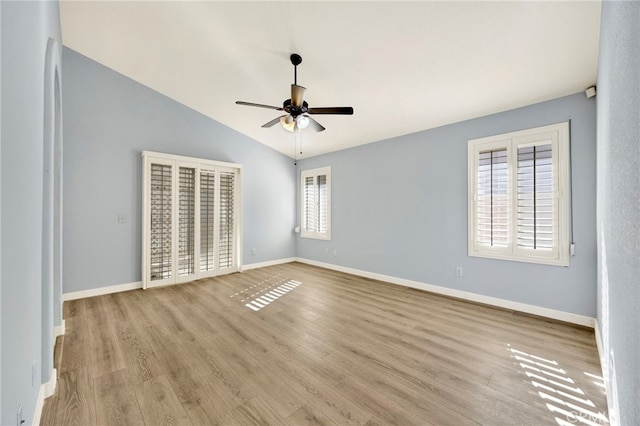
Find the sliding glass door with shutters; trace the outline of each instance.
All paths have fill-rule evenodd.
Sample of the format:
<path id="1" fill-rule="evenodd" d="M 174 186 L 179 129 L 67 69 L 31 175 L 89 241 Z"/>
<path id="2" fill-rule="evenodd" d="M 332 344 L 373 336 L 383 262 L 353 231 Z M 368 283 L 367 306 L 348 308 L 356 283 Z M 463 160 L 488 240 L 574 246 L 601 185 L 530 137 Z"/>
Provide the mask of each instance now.
<path id="1" fill-rule="evenodd" d="M 240 165 L 145 151 L 143 151 L 143 288 L 179 283 L 240 270 L 240 222 L 239 218 L 240 186 Z"/>

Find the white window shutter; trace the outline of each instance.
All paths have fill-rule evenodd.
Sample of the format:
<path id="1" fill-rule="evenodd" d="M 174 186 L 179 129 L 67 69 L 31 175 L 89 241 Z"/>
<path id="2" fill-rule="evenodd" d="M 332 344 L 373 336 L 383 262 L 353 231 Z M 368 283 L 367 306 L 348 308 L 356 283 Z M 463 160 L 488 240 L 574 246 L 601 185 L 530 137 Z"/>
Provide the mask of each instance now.
<path id="1" fill-rule="evenodd" d="M 200 173 L 200 272 L 214 271 L 215 254 L 214 239 L 215 209 L 216 201 L 215 181 L 216 175 L 215 171 L 209 170 L 202 170 Z"/>
<path id="2" fill-rule="evenodd" d="M 508 165 L 507 148 L 481 152 L 478 157 L 477 174 L 477 241 L 478 245 L 504 247 L 508 246 L 508 213 L 509 209 L 508 190 Z"/>
<path id="3" fill-rule="evenodd" d="M 552 143 L 518 148 L 517 195 L 518 208 L 517 217 L 517 241 L 518 247 L 534 250 L 552 250 L 554 245 L 554 174 L 552 160 Z"/>
<path id="4" fill-rule="evenodd" d="M 195 271 L 195 175 L 195 169 L 187 167 L 179 167 L 178 194 L 178 253 L 178 276 L 185 276 L 193 275 Z"/>
<path id="5" fill-rule="evenodd" d="M 551 125 L 505 134 L 486 137 L 468 141 L 468 164 L 469 168 L 468 205 L 469 255 L 499 259 L 565 266 L 569 265 L 569 197 L 570 190 L 569 169 L 569 123 L 559 123 Z"/>
<path id="6" fill-rule="evenodd" d="M 239 257 L 241 236 L 241 228 L 239 219 L 240 185 L 240 166 L 235 164 L 143 151 L 143 177 L 143 288 L 178 283 L 240 270 L 241 262 Z"/>
<path id="7" fill-rule="evenodd" d="M 316 210 L 316 231 L 324 235 L 328 230 L 328 202 L 327 175 L 323 174 L 317 176 L 317 186 Z"/>
<path id="8" fill-rule="evenodd" d="M 306 170 L 301 172 L 301 199 L 302 231 L 301 236 L 305 238 L 313 238 L 329 240 L 331 237 L 331 167 L 324 167 L 318 169 Z"/>
<path id="9" fill-rule="evenodd" d="M 150 230 L 149 234 L 150 246 L 150 256 L 149 260 L 150 274 L 150 279 L 154 281 L 170 278 L 172 274 L 172 191 L 173 187 L 172 168 L 170 165 L 152 163 L 150 169 L 150 204 L 149 208 L 150 222 Z"/>
<path id="10" fill-rule="evenodd" d="M 305 219 L 304 224 L 304 230 L 311 232 L 315 232 L 317 228 L 316 219 L 316 193 L 315 176 L 307 176 L 304 180 L 304 215 Z"/>
<path id="11" fill-rule="evenodd" d="M 220 175 L 220 186 L 219 221 L 219 248 L 218 252 L 219 264 L 219 268 L 223 269 L 230 268 L 234 265 L 234 200 L 235 173 L 231 172 L 222 172 Z"/>

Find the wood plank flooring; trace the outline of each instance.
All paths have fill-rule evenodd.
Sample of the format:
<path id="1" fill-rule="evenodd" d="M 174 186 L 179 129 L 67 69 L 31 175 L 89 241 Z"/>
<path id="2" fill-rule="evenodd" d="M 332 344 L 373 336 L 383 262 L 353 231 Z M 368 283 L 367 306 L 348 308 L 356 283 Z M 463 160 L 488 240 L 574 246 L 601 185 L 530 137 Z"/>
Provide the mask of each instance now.
<path id="1" fill-rule="evenodd" d="M 259 424 L 282 425 L 534 425 L 607 424 L 606 403 L 593 330 L 463 301 L 297 263 L 290 263 L 170 287 L 126 292 L 67 302 L 63 305 L 66 325 L 56 393 L 45 401 L 41 425 L 230 425 Z"/>

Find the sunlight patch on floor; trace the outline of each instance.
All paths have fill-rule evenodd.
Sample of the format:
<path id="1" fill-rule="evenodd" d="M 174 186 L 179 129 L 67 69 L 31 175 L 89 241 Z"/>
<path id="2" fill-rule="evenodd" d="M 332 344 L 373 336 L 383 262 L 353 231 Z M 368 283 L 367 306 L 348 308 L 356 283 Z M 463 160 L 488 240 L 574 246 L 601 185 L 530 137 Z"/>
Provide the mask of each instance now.
<path id="1" fill-rule="evenodd" d="M 250 286 L 238 291 L 230 296 L 230 298 L 238 297 L 243 298 L 250 294 L 256 294 L 264 291 L 268 289 L 281 284 L 288 280 L 279 274 L 277 274 L 264 280 L 258 282 Z"/>
<path id="2" fill-rule="evenodd" d="M 516 363 L 527 377 L 541 399 L 549 410 L 553 414 L 558 425 L 565 426 L 579 424 L 583 424 L 591 426 L 600 426 L 609 423 L 606 412 L 598 410 L 592 400 L 588 398 L 573 378 L 555 361 L 531 354 L 515 349 L 508 345 L 513 358 Z M 602 383 L 602 378 L 585 372 L 586 377 L 598 380 L 597 384 Z"/>
<path id="3" fill-rule="evenodd" d="M 286 294 L 303 283 L 295 280 L 280 279 L 275 281 L 270 279 L 256 284 L 234 294 L 229 297 L 242 297 L 240 302 L 245 304 L 246 307 L 254 311 L 258 311 L 278 300 Z"/>

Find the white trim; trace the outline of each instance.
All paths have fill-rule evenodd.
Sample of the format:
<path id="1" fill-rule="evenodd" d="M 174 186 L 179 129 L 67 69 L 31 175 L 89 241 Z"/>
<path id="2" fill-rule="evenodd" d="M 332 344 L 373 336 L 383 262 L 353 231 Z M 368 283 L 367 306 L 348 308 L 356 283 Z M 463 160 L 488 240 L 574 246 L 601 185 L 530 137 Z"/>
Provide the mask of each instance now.
<path id="1" fill-rule="evenodd" d="M 206 169 L 207 166 L 220 167 L 226 167 L 236 169 L 242 169 L 242 164 L 219 161 L 185 156 L 151 151 L 143 150 L 141 154 L 143 158 L 146 157 L 152 157 L 161 158 L 172 161 L 192 163 L 197 163 L 201 166 L 204 165 Z"/>
<path id="2" fill-rule="evenodd" d="M 34 412 L 32 425 L 39 426 L 45 399 L 53 395 L 57 386 L 57 380 L 58 376 L 57 369 L 53 368 L 48 382 L 41 384 L 38 395 Z M 52 353 L 55 353 L 55 348 L 57 337 L 65 334 L 65 320 L 62 319 L 61 325 L 53 327 L 53 342 Z"/>
<path id="3" fill-rule="evenodd" d="M 63 318 L 61 325 L 57 326 L 54 327 L 54 347 L 55 345 L 55 338 L 56 338 L 65 334 L 65 321 Z"/>
<path id="4" fill-rule="evenodd" d="M 605 349 L 600 327 L 598 322 L 596 319 L 594 328 L 596 345 L 598 352 L 601 370 L 603 377 L 603 381 L 605 388 L 605 393 L 607 396 L 607 405 L 609 416 L 609 422 L 610 426 L 620 426 L 619 417 L 615 414 L 617 413 L 616 408 L 618 405 L 617 396 L 617 392 L 614 392 L 610 378 L 610 366 L 608 365 L 608 361 L 605 357 Z"/>
<path id="5" fill-rule="evenodd" d="M 236 173 L 236 182 L 237 186 L 234 190 L 234 199 L 236 211 L 234 217 L 234 238 L 238 238 L 235 244 L 235 250 L 236 250 L 234 258 L 235 270 L 237 272 L 242 272 L 243 268 L 243 255 L 242 257 L 243 249 L 243 223 L 244 218 L 242 212 L 243 206 L 242 197 L 244 173 L 241 165 L 238 165 L 238 169 Z"/>
<path id="6" fill-rule="evenodd" d="M 284 264 L 294 262 L 298 259 L 292 256 L 291 258 L 284 258 L 275 260 L 256 263 L 243 265 L 243 270 L 248 270 L 266 267 Z"/>
<path id="7" fill-rule="evenodd" d="M 48 382 L 44 383 L 40 386 L 43 391 L 44 399 L 45 399 L 53 395 L 55 391 L 57 383 L 57 369 L 53 367 L 52 371 L 51 376 Z"/>
<path id="8" fill-rule="evenodd" d="M 62 298 L 63 301 L 68 301 L 103 295 L 139 289 L 143 289 L 142 281 L 122 284 L 85 290 L 67 293 L 63 293 Z M 277 265 L 294 262 L 299 259 L 295 257 L 288 258 L 285 258 L 251 264 L 243 265 L 243 270 L 248 270 Z M 63 319 L 63 325 L 56 327 L 54 332 L 56 337 L 65 333 L 65 325 Z"/>
<path id="9" fill-rule="evenodd" d="M 63 301 L 67 301 L 91 297 L 108 294 L 132 290 L 137 289 L 142 289 L 142 281 L 135 282 L 129 283 L 98 288 L 79 291 L 68 293 L 63 293 L 62 297 Z"/>
<path id="10" fill-rule="evenodd" d="M 571 323 L 597 329 L 597 323 L 595 318 L 508 300 L 420 282 L 356 269 L 297 257 L 293 257 L 243 265 L 243 270 L 248 270 L 288 263 L 296 261 L 302 263 L 373 279 L 434 293 L 521 312 Z M 67 301 L 142 288 L 142 282 L 129 283 L 63 294 L 63 301 Z M 600 336 L 598 331 L 596 339 Z M 601 361 L 603 359 L 600 352 Z"/>
<path id="11" fill-rule="evenodd" d="M 606 368 L 604 361 L 605 360 L 604 355 L 604 349 L 601 332 L 599 326 L 598 321 L 594 319 L 594 329 L 596 344 L 597 349 L 601 366 L 602 373 L 605 374 Z"/>
<path id="12" fill-rule="evenodd" d="M 44 383 L 40 386 L 33 417 L 32 426 L 39 426 L 40 422 L 45 399 L 53 395 L 55 391 L 57 383 L 57 371 L 54 367 L 51 376 L 48 382 Z"/>
<path id="13" fill-rule="evenodd" d="M 434 293 L 507 309 L 562 321 L 593 328 L 596 322 L 594 318 L 557 310 L 527 304 L 455 289 L 380 274 L 302 258 L 296 258 L 296 261 L 324 268 L 382 281 Z"/>

